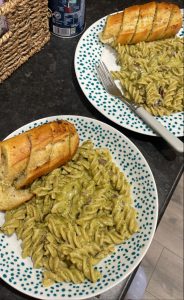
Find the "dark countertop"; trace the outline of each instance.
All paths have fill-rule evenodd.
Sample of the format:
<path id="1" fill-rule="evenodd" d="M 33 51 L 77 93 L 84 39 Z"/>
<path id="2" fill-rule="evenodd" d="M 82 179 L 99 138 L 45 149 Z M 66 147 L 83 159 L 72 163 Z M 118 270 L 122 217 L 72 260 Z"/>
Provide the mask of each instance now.
<path id="1" fill-rule="evenodd" d="M 74 71 L 73 62 L 76 45 L 80 37 L 69 39 L 62 39 L 52 36 L 50 42 L 46 45 L 42 51 L 35 55 L 26 63 L 17 70 L 13 75 L 0 85 L 0 103 L 1 107 L 0 112 L 0 139 L 4 138 L 10 133 L 21 126 L 27 123 L 40 118 L 55 115 L 70 114 L 81 115 L 98 119 L 107 123 L 115 127 L 128 137 L 140 150 L 147 160 L 153 172 L 158 189 L 159 201 L 159 221 L 167 206 L 178 181 L 182 173 L 183 165 L 183 156 L 177 154 L 160 138 L 141 135 L 130 131 L 118 126 L 110 121 L 98 112 L 86 99 L 77 82 Z M 86 28 L 103 16 L 116 10 L 118 1 L 111 0 L 103 0 L 99 1 L 87 0 L 86 24 Z M 0 280 L 0 300 L 13 300 L 34 299 L 16 291 Z M 121 1 L 121 8 L 133 3 L 142 3 L 147 1 Z M 182 1 L 173 1 L 179 3 L 182 7 Z M 133 277 L 129 277 L 129 285 Z"/>

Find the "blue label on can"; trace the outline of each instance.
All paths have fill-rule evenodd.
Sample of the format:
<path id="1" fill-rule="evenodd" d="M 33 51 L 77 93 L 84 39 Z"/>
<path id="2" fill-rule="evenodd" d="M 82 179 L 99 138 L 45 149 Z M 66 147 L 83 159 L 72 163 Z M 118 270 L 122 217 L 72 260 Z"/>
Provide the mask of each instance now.
<path id="1" fill-rule="evenodd" d="M 52 16 L 50 20 L 50 30 L 55 34 L 62 37 L 70 37 L 75 36 L 79 34 L 84 30 L 85 22 L 85 0 L 49 0 L 49 7 L 52 12 Z"/>

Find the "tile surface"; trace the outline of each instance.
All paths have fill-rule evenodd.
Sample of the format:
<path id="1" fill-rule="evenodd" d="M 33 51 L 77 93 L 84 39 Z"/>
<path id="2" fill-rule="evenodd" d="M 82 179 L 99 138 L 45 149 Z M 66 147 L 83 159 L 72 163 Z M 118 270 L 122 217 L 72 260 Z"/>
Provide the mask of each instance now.
<path id="1" fill-rule="evenodd" d="M 156 299 L 159 300 L 183 300 L 183 230 L 183 201 L 184 197 L 183 192 L 183 182 L 184 176 L 182 176 L 180 180 L 158 228 L 148 251 L 146 255 L 141 263 L 141 267 L 143 267 L 147 278 L 147 287 L 144 296 L 142 300 Z"/>
<path id="2" fill-rule="evenodd" d="M 154 300 L 155 299 L 156 300 L 157 298 L 153 296 L 153 295 L 148 292 L 145 292 L 144 296 L 142 300 Z"/>
<path id="3" fill-rule="evenodd" d="M 181 177 L 176 189 L 175 190 L 172 197 L 172 201 L 176 202 L 177 203 L 182 206 L 183 206 L 184 190 L 184 173 Z"/>
<path id="4" fill-rule="evenodd" d="M 184 176 L 183 174 L 172 197 L 172 199 L 169 204 L 159 227 L 154 238 L 161 244 L 177 255 L 181 257 L 183 257 L 183 209 L 184 189 L 183 191 L 184 185 Z"/>
<path id="5" fill-rule="evenodd" d="M 181 257 L 183 257 L 183 210 L 182 206 L 177 203 L 173 201 L 171 201 L 168 206 L 164 216 L 159 227 L 158 228 L 155 235 L 154 239 L 168 249 L 177 255 Z"/>
<path id="6" fill-rule="evenodd" d="M 147 281 L 148 283 L 156 266 L 158 260 L 162 252 L 163 248 L 164 247 L 157 242 L 158 241 L 153 240 L 148 251 L 146 255 L 141 263 L 141 265 L 144 269 L 147 279 Z"/>
<path id="7" fill-rule="evenodd" d="M 150 281 L 146 290 L 157 298 L 163 300 L 182 300 L 183 298 L 183 260 L 168 250 L 164 249 L 161 255 L 154 272 Z"/>

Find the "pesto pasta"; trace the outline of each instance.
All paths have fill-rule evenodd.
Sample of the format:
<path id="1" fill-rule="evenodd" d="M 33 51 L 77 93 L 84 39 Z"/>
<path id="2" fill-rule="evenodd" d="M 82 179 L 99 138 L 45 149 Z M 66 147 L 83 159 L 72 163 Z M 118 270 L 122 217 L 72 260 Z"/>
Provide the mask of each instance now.
<path id="1" fill-rule="evenodd" d="M 38 179 L 31 186 L 31 190 L 35 195 L 33 199 L 15 209 L 6 212 L 5 217 L 5 222 L 1 228 L 1 232 L 8 235 L 17 234 L 18 239 L 22 239 L 22 258 L 30 256 L 32 260 L 34 268 L 43 268 L 43 285 L 48 286 L 56 282 L 66 282 L 81 283 L 86 279 L 95 282 L 101 277 L 100 272 L 93 267 L 104 258 L 115 250 L 114 246 L 122 243 L 138 230 L 137 213 L 132 204 L 130 189 L 130 185 L 124 175 L 112 160 L 109 150 L 102 148 L 94 148 L 92 141 L 86 141 L 79 148 L 72 160 L 65 165 Z"/>
<path id="2" fill-rule="evenodd" d="M 121 67 L 120 71 L 112 72 L 114 79 L 120 80 L 124 93 L 127 98 L 144 107 L 147 111 L 156 116 L 169 115 L 173 113 L 183 111 L 184 109 L 184 86 L 183 82 L 184 78 L 184 58 L 183 54 L 184 44 L 184 38 L 175 37 L 173 38 L 146 43 L 147 42 L 141 42 L 135 45 L 119 45 L 115 47 L 118 54 L 117 62 Z"/>

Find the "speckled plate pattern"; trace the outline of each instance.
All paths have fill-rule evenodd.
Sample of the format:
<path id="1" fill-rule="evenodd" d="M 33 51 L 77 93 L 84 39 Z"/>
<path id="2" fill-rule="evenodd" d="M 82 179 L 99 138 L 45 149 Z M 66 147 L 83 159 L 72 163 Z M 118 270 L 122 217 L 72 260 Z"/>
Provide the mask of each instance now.
<path id="1" fill-rule="evenodd" d="M 74 62 L 76 75 L 81 88 L 87 98 L 96 109 L 112 121 L 119 125 L 128 129 L 142 134 L 156 136 L 156 135 L 149 126 L 130 110 L 120 99 L 113 97 L 106 92 L 96 74 L 95 65 L 98 65 L 101 59 L 105 62 L 109 70 L 115 70 L 114 66 L 116 65 L 115 58 L 115 54 L 109 46 L 106 46 L 99 41 L 99 34 L 102 30 L 105 23 L 106 17 L 103 17 L 88 28 L 82 36 L 77 46 L 75 54 L 75 60 Z M 155 118 L 157 119 L 176 136 L 184 136 L 184 122 L 183 124 L 184 112 L 176 113 L 169 116 L 157 117 Z M 184 26 L 177 35 L 183 37 L 184 35 Z"/>
<path id="2" fill-rule="evenodd" d="M 148 250 L 154 234 L 156 226 L 158 213 L 158 198 L 156 185 L 151 171 L 148 164 L 143 156 L 134 144 L 130 140 L 117 130 L 106 124 L 96 120 L 79 116 L 56 116 L 42 119 L 35 121 L 24 126 L 12 133 L 9 137 L 16 135 L 47 122 L 60 119 L 65 119 L 75 124 L 81 142 L 88 139 L 92 140 L 96 147 L 107 147 L 110 151 L 114 160 L 121 169 L 126 175 L 132 186 L 132 196 L 134 200 L 134 205 L 138 212 L 138 219 L 140 230 L 124 243 L 116 247 L 116 252 L 106 258 L 97 265 L 97 269 L 102 272 L 102 278 L 95 283 L 86 280 L 83 284 L 63 283 L 57 283 L 48 288 L 44 288 L 42 284 L 42 271 L 39 269 L 33 269 L 32 263 L 30 258 L 24 259 L 21 258 L 21 241 L 18 241 L 15 234 L 10 237 L 0 234 L 0 275 L 3 280 L 16 289 L 31 296 L 41 299 L 81 299 L 88 298 L 101 293 L 111 288 L 127 277 L 135 268 L 139 263 Z M 4 218 L 4 213 L 0 212 L 0 225 L 2 225 Z"/>

